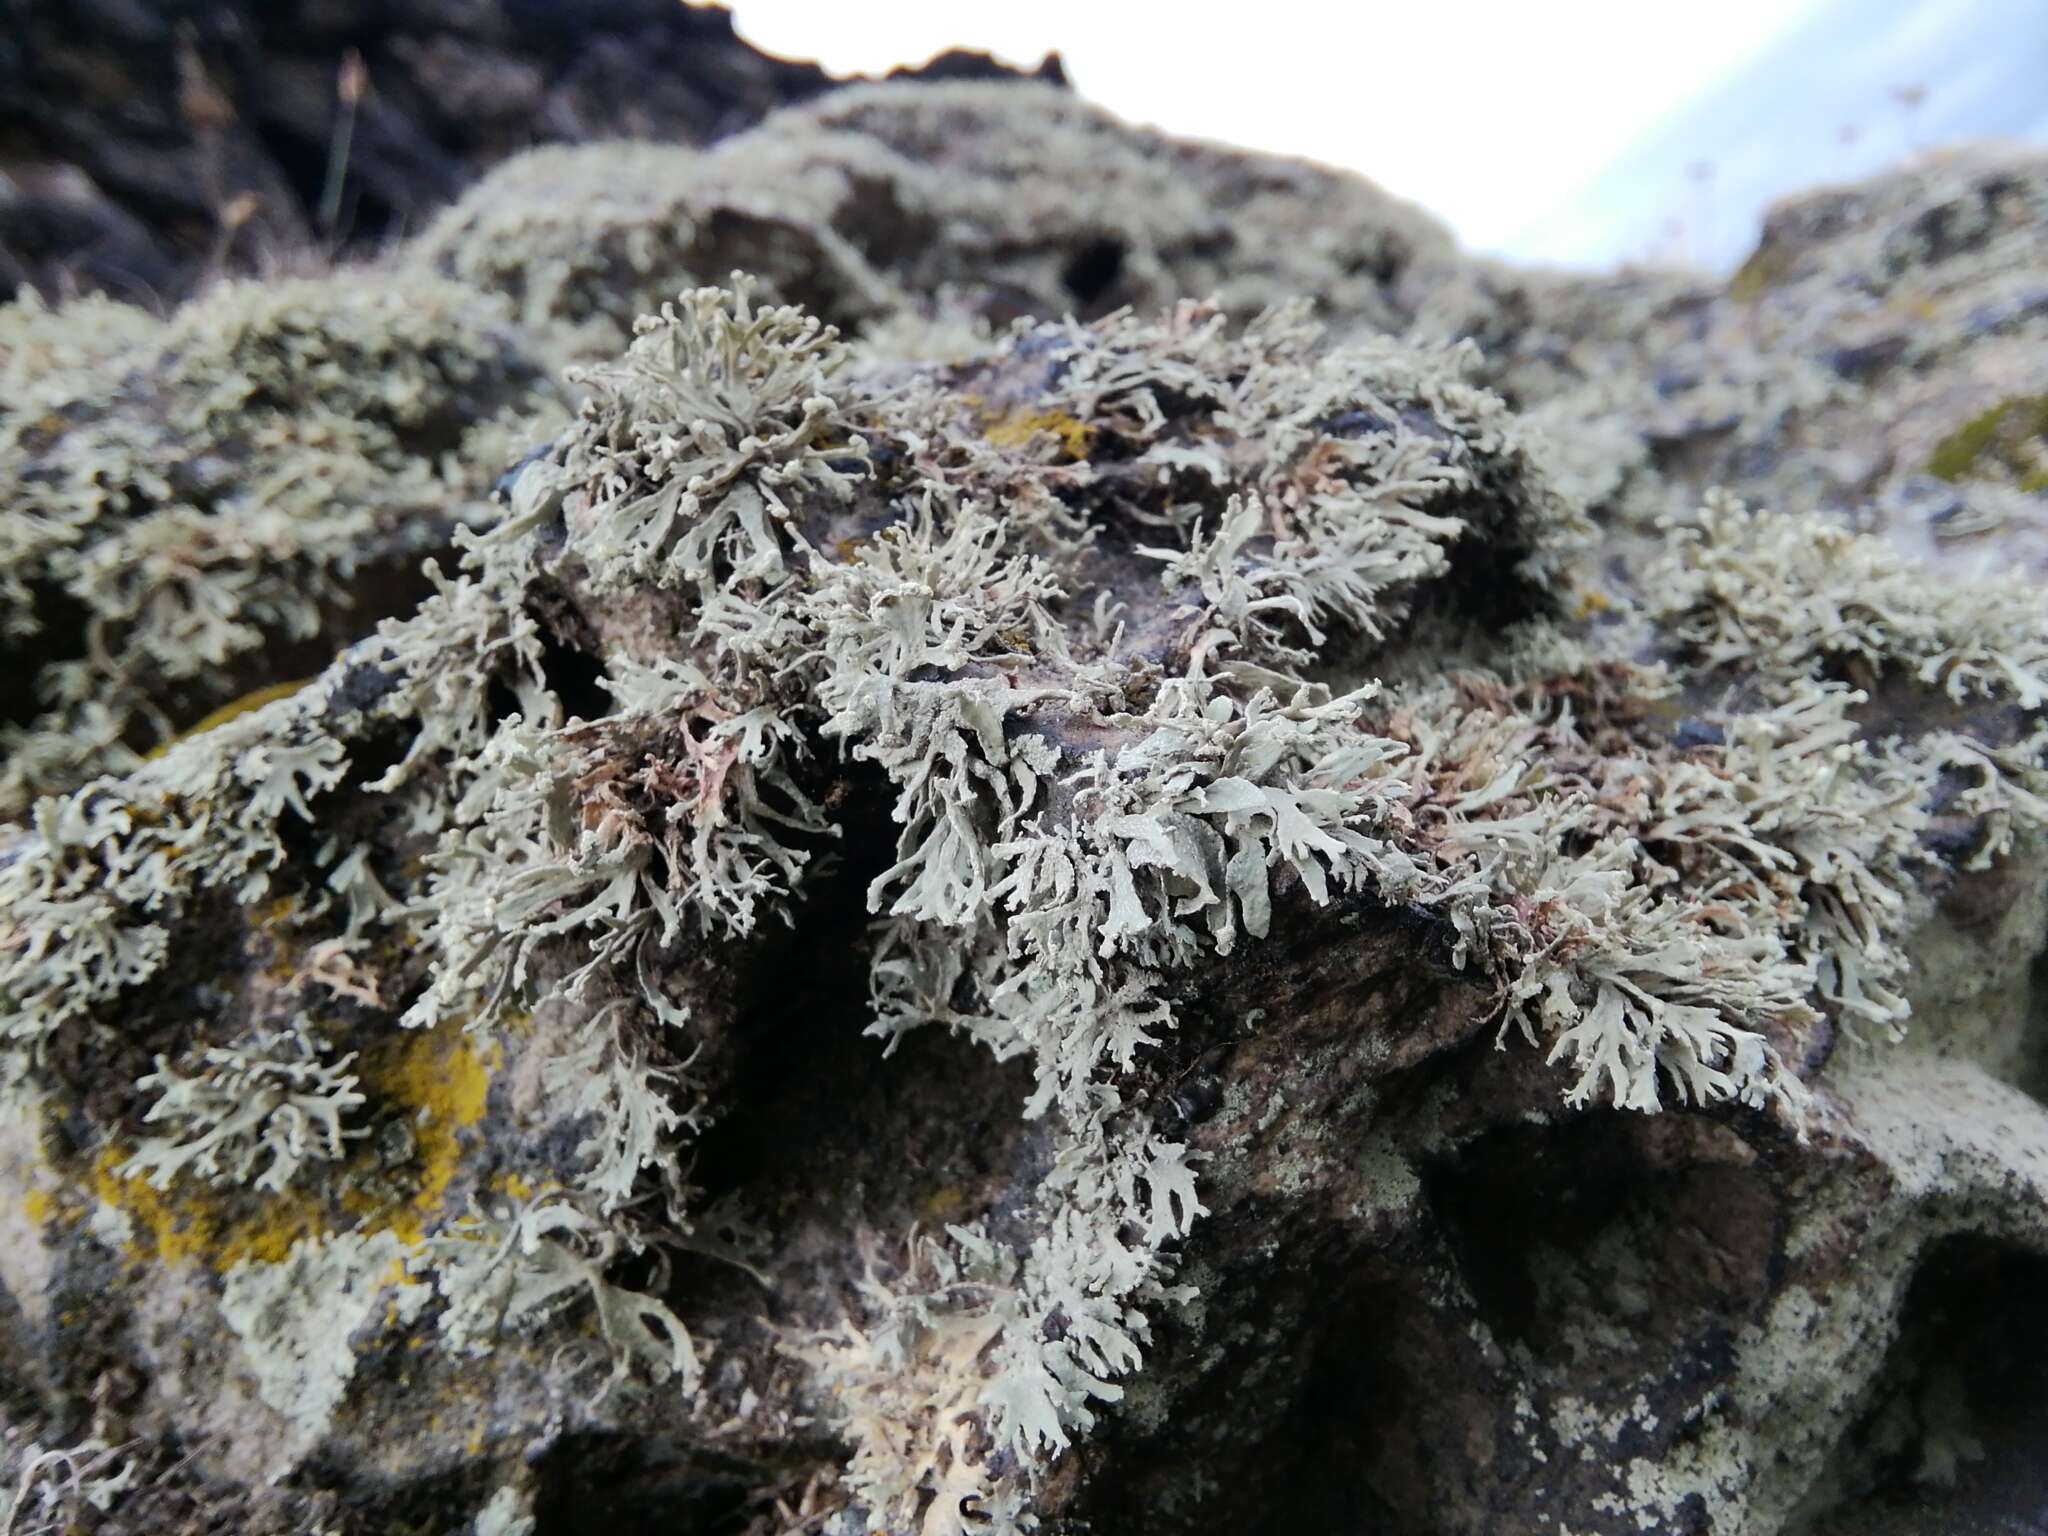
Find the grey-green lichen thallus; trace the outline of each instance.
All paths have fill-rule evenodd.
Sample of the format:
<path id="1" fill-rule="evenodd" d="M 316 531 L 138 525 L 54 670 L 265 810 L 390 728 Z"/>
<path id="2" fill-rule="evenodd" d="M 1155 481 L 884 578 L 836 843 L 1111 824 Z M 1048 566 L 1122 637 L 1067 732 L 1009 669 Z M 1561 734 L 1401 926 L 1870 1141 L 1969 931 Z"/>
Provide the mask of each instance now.
<path id="1" fill-rule="evenodd" d="M 660 149 L 616 150 L 619 165 L 702 198 L 740 155 L 778 156 L 810 200 L 778 253 L 835 262 L 848 338 L 768 277 L 674 290 L 608 340 L 615 267 L 681 260 L 602 197 L 587 271 L 573 220 L 488 249 L 461 234 L 508 216 L 493 199 L 573 158 L 551 150 L 503 173 L 388 270 L 222 291 L 163 326 L 100 303 L 8 313 L 8 346 L 90 374 L 3 418 L 17 467 L 0 512 L 16 627 L 49 624 L 56 588 L 92 615 L 10 760 L 21 824 L 0 835 L 0 1036 L 14 1115 L 6 1171 L 53 1278 L 6 1270 L 47 1351 L 12 1458 L 16 1523 L 182 1496 L 316 1530 L 386 1530 L 417 1487 L 424 1529 L 547 1530 L 549 1448 L 657 1436 L 757 1529 L 982 1533 L 1054 1528 L 1148 1436 L 1230 1447 L 1263 1421 L 1202 1364 L 1287 1351 L 1241 1302 L 1340 1231 L 1360 1267 L 1438 1239 L 1403 1226 L 1461 1147 L 1460 1096 L 1518 1130 L 1577 1125 L 1741 1170 L 1853 1145 L 1923 1224 L 1870 1227 L 1872 1283 L 1826 1322 L 1796 1286 L 1758 1300 L 1681 1438 L 1582 1362 L 1619 1357 L 1593 1321 L 1553 1358 L 1472 1321 L 1486 1367 L 1522 1372 L 1496 1458 L 1531 1457 L 1529 1507 L 1670 1523 L 1713 1496 L 1706 1530 L 1784 1530 L 1877 1371 L 1913 1253 L 2033 1168 L 2029 1128 L 1997 1159 L 1931 1111 L 1887 1116 L 1883 1053 L 1952 1052 L 1913 1083 L 1996 1096 L 1964 1071 L 2039 939 L 2048 621 L 2024 578 L 1930 581 L 1907 553 L 1821 509 L 1748 508 L 1726 489 L 1654 509 L 1625 488 L 1678 470 L 1571 433 L 1577 389 L 1518 410 L 1480 380 L 1528 386 L 1528 357 L 1429 337 L 1394 260 L 1313 288 L 1257 230 L 1204 302 L 1178 297 L 1172 231 L 1200 216 L 1159 189 L 1122 233 L 1139 308 L 1001 324 L 944 296 L 977 247 L 935 246 L 941 276 L 884 269 L 831 222 L 847 161 L 916 163 L 904 124 L 972 108 L 1044 145 L 1104 142 L 1136 183 L 1182 154 L 1059 97 L 856 92 L 669 172 Z M 304 685 L 207 719 L 279 634 L 339 649 Z M 441 548 L 371 628 L 331 611 L 368 562 L 409 570 Z M 1013 164 L 901 180 L 995 220 Z M 1833 1205 L 1783 1195 L 1781 1270 L 1820 1253 Z M 1309 1086 L 1258 1059 L 1359 1076 L 1325 1122 L 1301 1123 Z M 1150 1505 L 1161 1529 L 1195 1529 L 1220 1490 L 1193 1474 Z M 95 1329 L 148 1367 L 129 1398 L 96 1388 Z M 1386 227 L 1416 273 L 1451 258 L 1402 213 Z M 2018 894 L 1970 930 L 1955 896 L 2001 878 Z M 1009 254 L 1024 290 L 1061 270 L 1052 247 Z M 1222 1247 L 1277 1212 L 1313 1212 L 1247 1251 Z M 1931 934 L 1956 954 L 2011 955 L 1946 982 Z M 1387 1140 L 1399 1113 L 1432 1116 L 1428 1145 Z M 1529 1270 L 1571 1320 L 1606 1314 Z M 1792 1357 L 1834 1362 L 1824 1384 L 1772 1372 Z"/>

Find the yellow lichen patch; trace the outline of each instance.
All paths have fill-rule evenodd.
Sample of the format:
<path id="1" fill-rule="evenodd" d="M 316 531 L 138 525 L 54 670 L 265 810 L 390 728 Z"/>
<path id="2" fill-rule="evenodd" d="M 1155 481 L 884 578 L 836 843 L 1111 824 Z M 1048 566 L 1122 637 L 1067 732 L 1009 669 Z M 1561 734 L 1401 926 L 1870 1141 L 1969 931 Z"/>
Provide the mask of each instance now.
<path id="1" fill-rule="evenodd" d="M 410 1247 L 421 1243 L 430 1224 L 442 1215 L 447 1192 L 460 1166 L 460 1133 L 483 1119 L 491 1075 L 500 1063 L 501 1051 L 495 1044 L 484 1044 L 453 1021 L 430 1030 L 405 1032 L 365 1053 L 359 1068 L 362 1079 L 384 1103 L 410 1112 L 418 1175 L 410 1198 L 395 1204 L 379 1200 L 369 1189 L 351 1188 L 344 1196 L 344 1205 L 375 1227 L 389 1230 Z"/>
<path id="2" fill-rule="evenodd" d="M 289 925 L 300 910 L 298 901 L 289 896 L 282 896 L 248 909 L 244 913 L 251 928 L 263 932 L 271 944 L 271 957 L 263 973 L 271 982 L 289 984 L 298 974 L 300 946 L 289 933 Z"/>
<path id="3" fill-rule="evenodd" d="M 263 706 L 296 693 L 307 686 L 312 679 L 300 679 L 266 686 L 247 693 L 213 711 L 192 726 L 160 743 L 145 754 L 150 760 L 160 757 L 178 745 Z"/>
<path id="4" fill-rule="evenodd" d="M 32 1223 L 39 1227 L 47 1226 L 56 1210 L 56 1203 L 48 1191 L 32 1188 L 23 1193 L 22 1202 L 24 1213 Z"/>
<path id="5" fill-rule="evenodd" d="M 1792 251 L 1784 246 L 1766 243 L 1762 245 L 1743 263 L 1730 280 L 1729 295 L 1739 302 L 1753 302 L 1788 280 L 1795 264 Z"/>
<path id="6" fill-rule="evenodd" d="M 1069 414 L 1061 411 L 1036 411 L 1014 410 L 982 422 L 983 437 L 991 444 L 1000 448 L 1023 447 L 1042 432 L 1055 438 L 1068 458 L 1078 460 L 1086 458 L 1092 445 L 1093 429 Z"/>
<path id="7" fill-rule="evenodd" d="M 116 1146 L 103 1149 L 93 1167 L 92 1188 L 101 1202 L 124 1213 L 145 1237 L 146 1249 L 167 1266 L 198 1261 L 220 1273 L 245 1260 L 281 1263 L 299 1239 L 327 1235 L 331 1229 L 319 1202 L 297 1190 L 264 1197 L 241 1193 L 238 1199 L 187 1180 L 161 1191 L 143 1179 L 126 1176 L 120 1171 L 128 1153 Z"/>
<path id="8" fill-rule="evenodd" d="M 266 1196 L 243 1190 L 219 1190 L 184 1179 L 163 1190 L 121 1173 L 129 1149 L 109 1145 L 93 1167 L 92 1190 L 103 1203 L 124 1213 L 138 1233 L 137 1248 L 166 1264 L 200 1262 L 220 1273 L 245 1260 L 282 1263 L 297 1240 L 351 1230 L 365 1234 L 387 1231 L 408 1247 L 417 1247 L 440 1215 L 461 1161 L 461 1132 L 481 1120 L 499 1052 L 450 1023 L 429 1031 L 405 1032 L 365 1053 L 359 1074 L 383 1104 L 405 1116 L 413 1134 L 413 1165 L 388 1177 L 371 1165 L 376 1155 L 367 1140 L 356 1142 L 327 1194 L 295 1189 Z"/>
<path id="9" fill-rule="evenodd" d="M 949 1184 L 932 1191 L 925 1200 L 922 1214 L 927 1221 L 942 1223 L 962 1221 L 969 1214 L 970 1204 L 966 1188 L 956 1184 Z"/>
<path id="10" fill-rule="evenodd" d="M 280 926 L 292 917 L 298 909 L 298 904 L 291 896 L 277 897 L 253 909 L 253 914 L 257 924 L 266 927 Z"/>
<path id="11" fill-rule="evenodd" d="M 537 1187 L 527 1176 L 516 1173 L 505 1173 L 496 1177 L 492 1182 L 493 1191 L 523 1202 L 532 1199 Z"/>

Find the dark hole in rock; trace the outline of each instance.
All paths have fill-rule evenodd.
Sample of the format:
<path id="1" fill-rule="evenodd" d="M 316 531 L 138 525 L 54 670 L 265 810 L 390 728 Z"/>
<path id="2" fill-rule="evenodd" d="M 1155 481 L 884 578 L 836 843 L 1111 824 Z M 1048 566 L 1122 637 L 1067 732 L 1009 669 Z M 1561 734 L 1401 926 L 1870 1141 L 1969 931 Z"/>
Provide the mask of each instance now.
<path id="1" fill-rule="evenodd" d="M 847 177 L 848 196 L 842 210 L 843 234 L 876 270 L 891 271 L 912 268 L 930 256 L 941 237 L 939 222 L 929 213 L 906 204 L 896 183 L 885 176 L 849 171 Z"/>
<path id="2" fill-rule="evenodd" d="M 1423 1184 L 1432 1211 L 1447 1233 L 1480 1313 L 1503 1343 L 1520 1347 L 1536 1360 L 1580 1366 L 1597 1357 L 1619 1372 L 1668 1360 L 1674 1347 L 1707 1342 L 1748 1320 L 1768 1297 L 1781 1226 L 1779 1202 L 1747 1144 L 1725 1125 L 1674 1111 L 1655 1118 L 1615 1112 L 1585 1116 L 1555 1127 L 1506 1127 L 1486 1134 L 1455 1155 L 1425 1167 Z"/>
<path id="3" fill-rule="evenodd" d="M 1787 1529 L 1797 1536 L 1985 1536 L 2048 1530 L 2048 1286 L 2048 1258 L 1968 1235 L 1941 1242 L 1921 1264 L 1905 1299 L 1899 1332 L 1864 1413 L 1839 1443 L 1805 1507 Z"/>
<path id="4" fill-rule="evenodd" d="M 1599 1113 L 1560 1125 L 1514 1125 L 1492 1131 L 1422 1168 L 1422 1199 L 1442 1236 L 1440 1258 L 1415 1251 L 1416 1232 L 1393 1249 L 1345 1256 L 1317 1252 L 1302 1233 L 1283 1246 L 1299 1276 L 1262 1276 L 1245 1314 L 1255 1343 L 1202 1386 L 1200 1402 L 1226 1423 L 1254 1393 L 1262 1403 L 1256 1445 L 1234 1433 L 1210 1453 L 1221 1467 L 1202 1517 L 1253 1533 L 1340 1532 L 1353 1536 L 1482 1536 L 1500 1527 L 1502 1497 L 1526 1521 L 1548 1506 L 1575 1529 L 1578 1490 L 1500 1410 L 1519 1384 L 1567 1378 L 1576 1391 L 1627 1402 L 1645 1376 L 1723 1376 L 1732 1368 L 1731 1337 L 1767 1301 L 1780 1238 L 1780 1206 L 1754 1150 L 1726 1124 L 1676 1111 L 1658 1118 Z M 1208 1298 L 1211 1330 L 1232 1306 L 1225 1286 Z M 1172 1423 L 1201 1425 L 1206 1419 L 1193 1401 L 1176 1404 Z M 1704 1530 L 1704 1510 L 1685 1509 L 1670 1530 Z"/>
<path id="5" fill-rule="evenodd" d="M 1087 311 L 1097 308 L 1115 287 L 1121 277 L 1126 253 L 1121 241 L 1105 237 L 1089 241 L 1069 259 L 1062 272 L 1063 285 L 1081 309 Z"/>
<path id="6" fill-rule="evenodd" d="M 1090 1481 L 1077 1512 L 1096 1530 L 1229 1530 L 1249 1536 L 1484 1536 L 1496 1527 L 1491 1515 L 1445 1495 L 1472 1467 L 1476 1425 L 1491 1423 L 1499 1379 L 1479 1363 L 1466 1308 L 1431 1284 L 1430 1269 L 1384 1254 L 1343 1258 L 1330 1250 L 1305 1254 L 1284 1273 L 1264 1273 L 1239 1290 L 1226 1281 L 1210 1295 L 1201 1344 L 1163 1329 L 1158 1350 L 1210 1354 L 1216 1364 L 1172 1399 L 1166 1430 L 1116 1443 L 1133 1431 L 1120 1414 L 1105 1421 L 1099 1442 L 1114 1473 Z M 1488 1449 L 1490 1481 L 1514 1483 L 1500 1457 L 1512 1448 L 1495 1442 Z"/>
<path id="7" fill-rule="evenodd" d="M 1299 1448 L 1262 1508 L 1247 1513 L 1251 1536 L 1280 1536 L 1284 1531 L 1344 1533 L 1354 1536 L 1419 1536 L 1435 1532 L 1432 1443 L 1438 1431 L 1449 1430 L 1466 1403 L 1456 1391 L 1443 1390 L 1446 1368 L 1458 1351 L 1458 1329 L 1412 1289 L 1413 1278 L 1389 1269 L 1384 1275 L 1368 1275 L 1329 1314 L 1293 1410 L 1289 1440 Z"/>
<path id="8" fill-rule="evenodd" d="M 601 684 L 605 674 L 601 659 L 587 652 L 562 643 L 544 630 L 541 669 L 548 686 L 560 701 L 566 717 L 596 720 L 609 715 L 615 706 L 612 696 Z"/>
<path id="9" fill-rule="evenodd" d="M 566 719 L 598 720 L 611 714 L 615 706 L 612 696 L 603 686 L 605 671 L 599 657 L 563 639 L 544 618 L 541 627 L 540 671 L 543 681 L 560 702 Z M 485 694 L 493 726 L 521 711 L 518 693 L 503 674 L 492 677 Z"/>
<path id="10" fill-rule="evenodd" d="M 663 1536 L 680 1531 L 714 1533 L 743 1530 L 760 1476 L 746 1468 L 712 1463 L 657 1440 L 605 1434 L 576 1434 L 557 1441 L 534 1466 L 538 1477 L 534 1536 Z"/>
<path id="11" fill-rule="evenodd" d="M 866 892 L 875 875 L 895 862 L 895 827 L 886 814 L 892 797 L 877 772 L 849 764 L 853 784 L 839 799 L 844 838 L 825 848 L 794 912 L 794 927 L 767 920 L 731 980 L 731 1022 L 708 1052 L 704 1070 L 718 1075 L 722 1113 L 697 1142 L 692 1178 L 706 1207 L 731 1195 L 744 1217 L 767 1233 L 772 1264 L 823 1261 L 857 1276 L 862 1265 L 849 1223 L 884 1234 L 972 1219 L 1003 1194 L 1029 1193 L 1029 1182 L 1014 1170 L 1031 1078 L 1024 1062 L 998 1063 L 985 1048 L 933 1026 L 915 1030 L 885 1056 L 883 1041 L 863 1033 L 870 1020 L 869 961 L 874 936 Z M 753 1285 L 735 1269 L 721 1283 Z"/>

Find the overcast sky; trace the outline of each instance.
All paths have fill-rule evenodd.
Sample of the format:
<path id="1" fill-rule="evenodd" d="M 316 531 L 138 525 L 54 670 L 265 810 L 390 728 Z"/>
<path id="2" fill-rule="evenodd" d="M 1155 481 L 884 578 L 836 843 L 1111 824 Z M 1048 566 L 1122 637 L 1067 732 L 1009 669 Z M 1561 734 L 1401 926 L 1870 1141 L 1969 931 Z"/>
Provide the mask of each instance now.
<path id="1" fill-rule="evenodd" d="M 1754 245 L 1758 212 L 1768 202 L 1819 183 L 1862 178 L 1920 153 L 1966 140 L 1992 138 L 2048 143 L 2048 0 L 1820 0 L 1802 12 L 1753 57 L 1674 105 L 1672 112 L 1629 139 L 1603 168 L 1510 239 L 1511 250 L 1565 261 L 1588 262 L 1649 253 L 1725 268 L 1739 262 Z"/>
<path id="2" fill-rule="evenodd" d="M 1180 133 L 1352 167 L 1445 218 L 1469 247 L 1532 261 L 1597 264 L 1652 257 L 1726 267 L 1748 248 L 1762 202 L 1806 184 L 1861 175 L 1924 143 L 1931 132 L 2024 132 L 1971 116 L 1988 91 L 2027 98 L 2019 117 L 2048 118 L 2048 0 L 1721 0 L 1710 6 L 1638 0 L 1441 0 L 1431 5 L 1364 0 L 1264 0 L 1259 5 L 1058 0 L 983 8 L 950 0 L 736 0 L 739 30 L 768 51 L 817 59 L 836 72 L 880 72 L 956 45 L 980 48 L 1027 67 L 1057 48 L 1078 91 L 1125 117 Z M 1917 107 L 1897 93 L 1913 85 L 1932 90 Z"/>

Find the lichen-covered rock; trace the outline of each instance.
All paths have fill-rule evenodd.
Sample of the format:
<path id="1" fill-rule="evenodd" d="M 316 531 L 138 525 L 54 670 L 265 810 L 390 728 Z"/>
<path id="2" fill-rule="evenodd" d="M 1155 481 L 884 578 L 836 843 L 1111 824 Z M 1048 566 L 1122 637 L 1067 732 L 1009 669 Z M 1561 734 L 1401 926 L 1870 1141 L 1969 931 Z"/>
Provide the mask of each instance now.
<path id="1" fill-rule="evenodd" d="M 1133 129 L 1049 85 L 957 83 L 864 86 L 735 138 L 725 150 L 646 144 L 535 150 L 488 177 L 396 258 L 397 274 L 367 283 L 358 275 L 221 289 L 165 322 L 98 298 L 51 310 L 30 298 L 0 311 L 0 620 L 14 637 L 34 637 L 39 665 L 0 681 L 0 813 L 19 814 L 36 792 L 70 787 L 95 768 L 122 766 L 228 703 L 303 679 L 344 643 L 417 600 L 420 557 L 448 555 L 450 534 L 561 408 L 561 367 L 616 354 L 637 317 L 683 289 L 745 268 L 774 296 L 805 304 L 886 358 L 962 357 L 990 344 L 992 320 L 1163 305 L 1219 291 L 1240 319 L 1276 300 L 1307 293 L 1345 326 L 1397 324 L 1394 279 L 1425 252 L 1447 260 L 1448 241 L 1429 219 L 1354 178 L 1282 161 L 1192 146 Z"/>
<path id="2" fill-rule="evenodd" d="M 1531 343 L 1502 286 L 1354 185 L 1357 227 L 1322 256 L 1251 229 L 1205 248 L 1165 165 L 1258 183 L 1305 221 L 1310 174 L 1132 136 L 1060 97 L 855 93 L 712 154 L 633 149 L 618 164 L 674 201 L 591 195 L 589 251 L 537 194 L 576 175 L 560 153 L 504 174 L 338 307 L 441 294 L 536 357 L 584 356 L 573 417 L 523 423 L 488 511 L 482 436 L 419 501 L 412 410 L 473 430 L 509 363 L 421 393 L 394 346 L 326 323 L 309 365 L 265 372 L 285 303 L 245 334 L 191 311 L 104 418 L 132 436 L 194 409 L 165 380 L 233 379 L 208 516 L 236 516 L 265 448 L 333 412 L 394 442 L 366 508 L 415 504 L 456 550 L 302 686 L 103 770 L 0 833 L 0 1057 L 12 1110 L 0 1156 L 9 1513 L 62 1528 L 559 1533 L 608 1526 L 969 1535 L 1021 1529 L 1753 1533 L 1987 1529 L 2039 1509 L 2048 1342 L 2029 1299 L 2048 1265 L 2048 1151 L 2038 979 L 2048 920 L 2048 614 L 2015 580 L 1928 582 L 1906 552 L 1815 507 L 1756 510 L 1706 487 L 1668 530 L 1627 497 L 1679 483 Z M 1060 274 L 1107 223 L 1142 310 L 988 326 L 998 288 L 1032 314 L 1085 303 Z M 1034 213 L 1044 144 L 1090 142 L 1117 196 Z M 766 275 L 662 297 L 602 356 L 622 299 L 754 242 Z M 724 155 L 781 157 L 793 189 L 740 239 Z M 856 210 L 883 185 L 943 217 L 893 256 Z M 88 373 L 130 346 L 35 316 L 34 344 Z M 844 340 L 791 297 L 866 294 Z M 1579 287 L 1539 288 L 1624 353 Z"/>
<path id="3" fill-rule="evenodd" d="M 1215 297 L 1239 319 L 1300 296 L 1343 325 L 1396 331 L 1407 319 L 1398 284 L 1414 264 L 1453 259 L 1448 236 L 1433 219 L 1354 176 L 1284 159 L 1188 143 L 1133 127 L 1051 85 L 950 84 L 861 86 L 785 112 L 709 150 L 649 145 L 568 147 L 519 158 L 483 180 L 411 247 L 410 260 L 430 271 L 515 295 L 537 333 L 559 332 L 569 355 L 616 352 L 635 318 L 684 288 L 742 268 L 762 279 L 765 294 L 804 305 L 852 336 L 941 308 L 988 327 L 1019 317 L 1099 316 L 1125 305 L 1150 313 L 1187 297 Z"/>
<path id="4" fill-rule="evenodd" d="M 2048 486 L 2048 163 L 2037 151 L 1975 147 L 1930 156 L 1909 169 L 1857 186 L 1817 192 L 1774 210 L 1757 252 L 1727 285 L 1678 274 L 1638 273 L 1593 279 L 1471 268 L 1427 285 L 1418 330 L 1474 335 L 1488 351 L 1487 378 L 1553 435 L 1596 511 L 1639 524 L 1684 515 L 1715 484 L 1781 510 L 1826 512 L 1882 531 L 1926 561 L 1970 573 L 2016 562 L 2048 568 L 2042 493 Z"/>
<path id="5" fill-rule="evenodd" d="M 8 760 L 0 775 L 0 811 L 17 815 L 37 792 L 70 787 L 98 768 L 133 766 L 143 752 L 249 690 L 315 672 L 345 640 L 418 600 L 421 558 L 446 548 L 454 527 L 479 520 L 502 467 L 563 415 L 551 376 L 499 301 L 468 288 L 425 279 L 370 283 L 351 277 L 223 287 L 163 324 L 97 299 L 51 312 L 30 300 L 0 311 L 0 632 L 41 662 L 0 680 Z"/>

